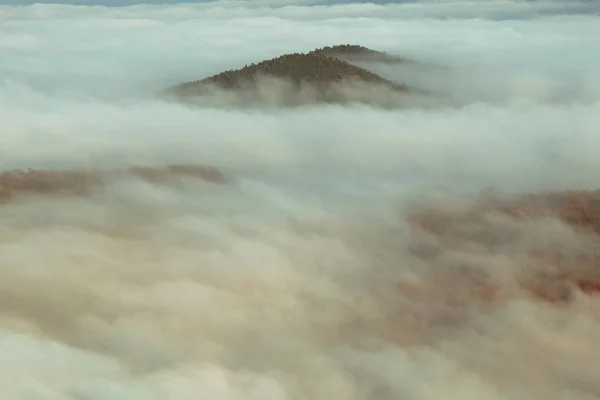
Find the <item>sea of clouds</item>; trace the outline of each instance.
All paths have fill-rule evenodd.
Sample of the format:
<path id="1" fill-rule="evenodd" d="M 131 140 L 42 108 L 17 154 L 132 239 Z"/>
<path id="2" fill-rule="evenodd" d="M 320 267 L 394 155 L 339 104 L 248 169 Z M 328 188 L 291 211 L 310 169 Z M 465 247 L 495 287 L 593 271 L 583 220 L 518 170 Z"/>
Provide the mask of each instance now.
<path id="1" fill-rule="evenodd" d="M 492 186 L 505 193 L 598 186 L 600 166 L 600 7 L 594 1 L 417 1 L 394 4 L 368 4 L 262 0 L 167 4 L 138 4 L 120 8 L 118 2 L 0 5 L 0 169 L 113 167 L 133 163 L 196 163 L 217 165 L 230 179 L 226 185 L 189 183 L 174 189 L 137 182 L 119 182 L 87 198 L 29 200 L 0 206 L 0 397 L 4 399 L 84 400 L 293 399 L 313 400 L 472 399 L 600 399 L 600 299 L 583 295 L 562 308 L 526 298 L 513 282 L 530 267 L 530 249 L 547 246 L 559 250 L 566 260 L 598 250 L 600 240 L 580 234 L 555 221 L 522 222 L 498 220 L 491 234 L 504 238 L 501 245 L 458 250 L 440 247 L 440 256 L 430 263 L 414 255 L 410 248 L 437 240 L 406 225 L 405 209 L 433 199 L 448 201 Z M 364 106 L 314 106 L 292 109 L 194 108 L 154 96 L 166 87 L 283 54 L 343 43 L 358 44 L 419 62 L 405 65 L 363 64 L 383 76 L 459 99 L 460 106 L 385 110 Z M 491 306 L 452 300 L 460 292 L 465 269 L 488 273 L 508 295 L 508 300 Z M 415 298 L 400 290 L 399 282 L 423 284 L 427 295 Z"/>

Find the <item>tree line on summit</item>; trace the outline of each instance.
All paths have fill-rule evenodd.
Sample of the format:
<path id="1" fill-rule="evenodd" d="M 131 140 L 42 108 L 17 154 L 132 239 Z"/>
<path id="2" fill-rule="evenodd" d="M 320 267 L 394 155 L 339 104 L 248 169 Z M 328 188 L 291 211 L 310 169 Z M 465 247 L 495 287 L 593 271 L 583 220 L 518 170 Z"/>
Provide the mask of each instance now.
<path id="1" fill-rule="evenodd" d="M 305 53 L 295 53 L 287 54 L 271 59 L 246 65 L 242 68 L 233 70 L 227 70 L 201 80 L 183 83 L 167 89 L 170 94 L 181 95 L 194 95 L 197 90 L 200 94 L 205 86 L 212 85 L 224 90 L 239 89 L 246 87 L 259 77 L 270 77 L 284 79 L 296 85 L 306 83 L 321 87 L 350 80 L 366 83 L 383 85 L 394 90 L 405 90 L 409 88 L 405 85 L 394 83 L 372 72 L 352 64 L 344 59 L 350 56 L 359 57 L 365 60 L 382 61 L 400 61 L 401 59 L 362 46 L 345 44 L 347 45 L 328 46 Z"/>

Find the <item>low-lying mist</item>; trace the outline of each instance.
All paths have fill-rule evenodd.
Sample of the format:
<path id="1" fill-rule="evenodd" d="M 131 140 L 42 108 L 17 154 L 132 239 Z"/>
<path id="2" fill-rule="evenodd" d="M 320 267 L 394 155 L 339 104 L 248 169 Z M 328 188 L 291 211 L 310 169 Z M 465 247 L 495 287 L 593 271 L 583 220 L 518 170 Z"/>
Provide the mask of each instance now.
<path id="1" fill-rule="evenodd" d="M 200 88 L 193 88 L 187 93 L 181 94 L 165 91 L 157 93 L 156 97 L 189 105 L 208 108 L 247 109 L 275 109 L 305 107 L 315 107 L 327 105 L 368 106 L 387 110 L 436 108 L 457 106 L 460 104 L 447 95 L 442 93 L 428 92 L 414 88 L 393 87 L 393 82 L 382 84 L 371 83 L 355 79 L 347 79 L 320 85 L 307 82 L 296 83 L 288 79 L 272 77 L 259 76 L 251 80 L 240 82 L 239 88 L 233 89 L 225 89 L 213 84 L 205 84 Z"/>
<path id="2" fill-rule="evenodd" d="M 413 216 L 427 207 L 462 209 L 472 204 L 486 187 L 510 196 L 545 190 L 586 189 L 599 187 L 600 69 L 597 16 L 547 14 L 551 1 L 525 5 L 521 1 L 463 2 L 460 19 L 438 17 L 438 4 L 302 6 L 245 8 L 238 4 L 169 5 L 116 8 L 39 5 L 20 7 L 0 6 L 0 170 L 112 169 L 132 165 L 213 165 L 227 178 L 221 183 L 176 176 L 161 183 L 127 175 L 83 193 L 31 194 L 3 199 L 0 206 L 0 389 L 3 399 L 83 400 L 296 399 L 593 399 L 600 398 L 599 368 L 600 296 L 543 277 L 563 268 L 572 273 L 598 274 L 600 237 L 552 217 L 519 219 L 493 212 L 439 227 L 441 219 L 418 225 Z M 451 107 L 428 103 L 397 110 L 361 104 L 315 104 L 297 108 L 257 107 L 238 109 L 240 98 L 228 93 L 224 104 L 187 105 L 154 96 L 166 87 L 282 54 L 342 43 L 354 43 L 416 61 L 408 64 L 360 63 L 380 75 L 426 90 L 437 91 L 458 101 Z M 538 286 L 561 302 L 536 296 Z"/>

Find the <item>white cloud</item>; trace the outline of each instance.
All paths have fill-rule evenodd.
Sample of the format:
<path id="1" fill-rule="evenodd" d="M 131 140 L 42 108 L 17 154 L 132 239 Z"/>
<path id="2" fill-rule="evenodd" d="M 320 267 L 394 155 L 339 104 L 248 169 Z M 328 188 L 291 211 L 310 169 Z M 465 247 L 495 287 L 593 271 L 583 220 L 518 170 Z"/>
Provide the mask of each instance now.
<path id="1" fill-rule="evenodd" d="M 567 259 L 587 259 L 600 243 L 553 221 L 520 223 L 498 220 L 482 233 L 502 242 L 488 247 L 473 243 L 463 251 L 443 247 L 438 260 L 424 263 L 407 250 L 413 245 L 436 246 L 434 239 L 410 231 L 398 211 L 435 185 L 468 191 L 494 185 L 505 192 L 554 188 L 597 186 L 600 112 L 600 27 L 587 2 L 445 1 L 389 5 L 359 4 L 307 7 L 295 2 L 222 2 L 205 4 L 147 5 L 119 8 L 58 5 L 0 6 L 0 168 L 72 167 L 145 162 L 212 163 L 221 167 L 233 181 L 222 187 L 195 185 L 166 189 L 140 183 L 121 183 L 85 199 L 46 199 L 1 206 L 0 217 L 0 393 L 16 398 L 73 399 L 357 399 L 442 399 L 451 394 L 464 399 L 598 398 L 598 299 L 578 297 L 566 310 L 517 297 L 485 310 L 458 302 L 464 266 L 488 273 L 511 295 L 517 293 L 514 277 L 529 270 L 530 250 L 550 247 Z M 413 67 L 368 66 L 387 76 L 449 94 L 462 101 L 463 107 L 398 110 L 335 106 L 264 110 L 200 109 L 162 101 L 149 95 L 165 86 L 284 53 L 340 43 L 356 43 L 435 65 Z M 415 280 L 431 271 L 441 276 L 424 298 L 413 298 L 396 287 L 399 280 Z"/>

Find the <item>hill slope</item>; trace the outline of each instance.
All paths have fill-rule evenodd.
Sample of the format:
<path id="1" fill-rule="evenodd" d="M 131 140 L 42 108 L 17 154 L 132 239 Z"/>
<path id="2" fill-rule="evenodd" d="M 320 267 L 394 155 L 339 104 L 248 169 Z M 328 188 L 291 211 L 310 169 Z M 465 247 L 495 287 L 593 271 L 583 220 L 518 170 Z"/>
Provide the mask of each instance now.
<path id="1" fill-rule="evenodd" d="M 510 228 L 510 222 L 517 221 L 532 223 L 537 220 L 557 219 L 567 224 L 582 235 L 577 238 L 582 243 L 566 256 L 563 248 L 553 239 L 527 237 L 535 243 L 526 254 L 529 265 L 527 274 L 515 276 L 517 284 L 535 298 L 556 303 L 570 302 L 576 298 L 578 292 L 590 295 L 600 295 L 600 244 L 591 236 L 600 234 L 600 190 L 586 191 L 543 192 L 510 198 L 497 197 L 493 191 L 484 192 L 477 202 L 460 209 L 439 205 L 410 214 L 407 219 L 411 227 L 427 232 L 437 239 L 432 244 L 415 250 L 423 260 L 430 261 L 439 256 L 438 250 L 444 248 L 460 251 L 469 248 L 490 254 L 502 254 L 518 241 L 516 228 Z M 500 294 L 503 290 L 495 284 L 483 288 L 481 280 L 468 283 L 473 291 L 481 290 L 486 297 L 491 294 L 498 300 L 494 293 Z M 514 287 L 501 296 L 506 296 L 513 291 Z M 482 276 L 484 282 L 490 277 Z"/>
<path id="2" fill-rule="evenodd" d="M 405 85 L 398 85 L 388 81 L 378 75 L 339 59 L 319 53 L 305 54 L 293 53 L 260 62 L 256 64 L 247 65 L 237 70 L 228 70 L 198 81 L 184 83 L 171 88 L 172 91 L 182 93 L 189 92 L 208 84 L 212 84 L 224 89 L 237 89 L 246 88 L 251 85 L 256 78 L 265 77 L 272 77 L 285 79 L 295 84 L 310 83 L 308 84 L 326 85 L 334 83 L 340 83 L 346 80 L 357 80 L 368 83 L 382 84 L 399 89 L 405 89 Z"/>
<path id="3" fill-rule="evenodd" d="M 358 45 L 344 44 L 346 45 L 326 46 L 309 52 L 308 54 L 321 55 L 331 57 L 350 62 L 358 62 L 363 61 L 391 63 L 401 63 L 410 62 L 409 60 L 399 57 L 393 56 L 387 53 L 374 50 Z"/>
<path id="4" fill-rule="evenodd" d="M 225 183 L 225 177 L 219 170 L 211 166 L 189 165 L 142 166 L 113 169 L 69 170 L 38 170 L 28 169 L 27 171 L 19 170 L 0 172 L 0 204 L 19 198 L 35 195 L 83 195 L 98 187 L 105 185 L 120 178 L 131 177 L 154 183 L 165 183 L 180 178 L 186 178 L 201 180 L 216 183 Z"/>
<path id="5" fill-rule="evenodd" d="M 373 53 L 381 57 L 385 54 L 359 46 L 344 45 L 330 48 L 317 49 L 309 53 L 297 53 L 287 54 L 257 63 L 250 64 L 235 70 L 228 70 L 197 81 L 187 82 L 168 88 L 164 93 L 171 97 L 186 101 L 196 101 L 200 98 L 211 97 L 222 103 L 267 104 L 289 106 L 316 103 L 345 103 L 352 102 L 385 104 L 397 102 L 397 99 L 391 99 L 401 94 L 406 95 L 410 90 L 408 86 L 392 82 L 372 72 L 330 54 L 332 50 L 355 54 Z"/>

